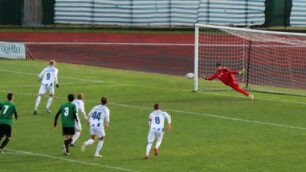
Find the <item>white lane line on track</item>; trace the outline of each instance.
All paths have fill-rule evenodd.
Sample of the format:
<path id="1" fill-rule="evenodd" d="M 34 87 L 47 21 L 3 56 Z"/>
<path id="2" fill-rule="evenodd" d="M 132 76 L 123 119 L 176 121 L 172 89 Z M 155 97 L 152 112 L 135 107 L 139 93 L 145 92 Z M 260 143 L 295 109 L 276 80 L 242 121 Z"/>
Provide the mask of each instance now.
<path id="1" fill-rule="evenodd" d="M 193 47 L 194 45 L 195 44 L 181 43 L 149 43 L 141 42 L 137 43 L 119 42 L 24 42 L 25 44 L 30 45 L 110 45 L 123 46 L 121 45 L 128 46 L 184 46 Z M 232 45 L 227 45 L 230 46 L 234 46 Z"/>
<path id="2" fill-rule="evenodd" d="M 106 165 L 94 163 L 83 161 L 76 160 L 65 158 L 60 157 L 56 156 L 48 155 L 46 154 L 36 153 L 25 151 L 13 149 L 6 149 L 17 153 L 33 156 L 52 159 L 58 160 L 61 160 L 73 163 L 80 164 L 84 165 L 91 166 L 101 167 L 109 169 L 121 171 L 134 172 L 141 172 L 137 170 L 133 170 L 119 167 Z"/>

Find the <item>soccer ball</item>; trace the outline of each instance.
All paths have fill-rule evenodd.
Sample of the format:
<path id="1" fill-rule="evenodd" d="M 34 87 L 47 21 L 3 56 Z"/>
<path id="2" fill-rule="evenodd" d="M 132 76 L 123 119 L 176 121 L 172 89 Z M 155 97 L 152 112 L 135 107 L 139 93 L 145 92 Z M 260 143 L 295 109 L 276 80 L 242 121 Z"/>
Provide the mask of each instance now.
<path id="1" fill-rule="evenodd" d="M 194 77 L 194 73 L 188 73 L 184 76 L 189 79 L 195 78 Z"/>

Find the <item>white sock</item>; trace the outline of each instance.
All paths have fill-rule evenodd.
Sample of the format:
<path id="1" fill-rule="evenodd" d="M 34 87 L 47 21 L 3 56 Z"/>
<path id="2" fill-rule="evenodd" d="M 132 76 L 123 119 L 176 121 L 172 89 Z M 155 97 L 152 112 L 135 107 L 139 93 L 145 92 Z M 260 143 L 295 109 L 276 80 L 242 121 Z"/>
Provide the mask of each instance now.
<path id="1" fill-rule="evenodd" d="M 100 140 L 97 146 L 96 150 L 95 155 L 99 155 L 99 153 L 103 146 L 104 141 L 102 140 Z"/>
<path id="2" fill-rule="evenodd" d="M 148 143 L 146 150 L 146 156 L 150 156 L 149 155 L 152 145 L 152 143 Z"/>
<path id="3" fill-rule="evenodd" d="M 158 149 L 162 142 L 162 140 L 157 140 L 156 145 L 155 143 L 155 148 Z"/>
<path id="4" fill-rule="evenodd" d="M 39 105 L 41 100 L 41 97 L 40 94 L 37 98 L 34 110 L 37 111 Z"/>
<path id="5" fill-rule="evenodd" d="M 76 144 L 75 143 L 78 139 L 80 136 L 80 131 L 76 131 L 72 139 L 74 140 L 70 143 L 72 144 Z"/>
<path id="6" fill-rule="evenodd" d="M 90 139 L 86 141 L 85 144 L 87 146 L 88 146 L 94 143 L 94 140 L 92 139 Z"/>
<path id="7" fill-rule="evenodd" d="M 49 109 L 51 105 L 53 98 L 54 97 L 49 97 L 46 105 L 46 109 Z"/>

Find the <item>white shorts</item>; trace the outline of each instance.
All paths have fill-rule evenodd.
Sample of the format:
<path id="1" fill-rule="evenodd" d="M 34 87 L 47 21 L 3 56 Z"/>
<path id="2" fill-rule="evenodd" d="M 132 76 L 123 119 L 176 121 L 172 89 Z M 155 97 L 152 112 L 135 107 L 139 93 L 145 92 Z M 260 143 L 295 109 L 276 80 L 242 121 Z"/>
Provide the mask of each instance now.
<path id="1" fill-rule="evenodd" d="M 54 85 L 53 84 L 51 85 L 45 84 L 41 84 L 39 91 L 39 94 L 44 94 L 48 91 L 51 95 L 54 95 Z"/>
<path id="2" fill-rule="evenodd" d="M 163 129 L 155 129 L 151 128 L 148 135 L 148 143 L 153 143 L 156 137 L 157 140 L 161 140 L 163 139 L 163 135 L 164 133 Z"/>
<path id="3" fill-rule="evenodd" d="M 105 137 L 105 132 L 103 127 L 95 127 L 91 126 L 90 129 L 90 135 L 94 135 L 100 137 L 98 138 Z"/>

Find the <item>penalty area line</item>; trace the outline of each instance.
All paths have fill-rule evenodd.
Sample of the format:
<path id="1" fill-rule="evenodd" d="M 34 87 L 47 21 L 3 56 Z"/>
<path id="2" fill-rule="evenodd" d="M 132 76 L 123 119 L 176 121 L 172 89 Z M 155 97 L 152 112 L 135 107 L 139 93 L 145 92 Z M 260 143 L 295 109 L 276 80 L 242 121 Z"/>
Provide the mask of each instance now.
<path id="1" fill-rule="evenodd" d="M 137 87 L 154 89 L 154 87 L 142 87 L 138 85 L 128 84 L 122 84 L 118 82 L 112 81 L 94 80 L 90 79 L 78 78 L 68 77 L 62 76 L 58 78 L 71 79 L 69 80 L 85 81 L 95 83 L 111 83 L 120 85 L 125 86 L 123 85 L 129 86 L 133 86 Z M 278 100 L 266 98 L 262 98 L 258 97 L 255 96 L 255 100 L 267 101 L 272 102 L 286 103 L 295 104 L 306 105 L 306 102 L 296 101 Z M 217 93 L 200 92 L 200 94 L 208 94 L 216 96 L 228 97 L 232 97 L 242 99 L 246 99 L 245 97 L 232 95 L 219 94 Z M 28 75 L 37 76 L 37 74 L 33 73 L 17 71 L 12 71 L 8 70 L 0 69 L 0 71 L 4 71 L 4 72 L 20 74 Z M 191 92 L 190 90 L 180 89 L 168 89 L 166 90 L 174 91 Z M 159 87 L 158 89 L 160 89 Z"/>
<path id="2" fill-rule="evenodd" d="M 83 161 L 76 160 L 65 158 L 49 155 L 46 154 L 36 153 L 25 151 L 13 149 L 8 149 L 6 150 L 10 150 L 10 151 L 26 155 L 40 157 L 52 159 L 59 160 L 67 161 L 68 162 L 80 164 L 89 166 L 93 166 L 106 168 L 114 170 L 122 171 L 133 172 L 141 172 L 137 170 L 134 170 L 118 167 L 113 166 L 105 165 L 94 163 Z"/>
<path id="3" fill-rule="evenodd" d="M 219 119 L 232 121 L 236 121 L 246 123 L 250 123 L 259 125 L 263 125 L 268 126 L 285 128 L 302 130 L 306 130 L 306 127 L 288 125 L 284 124 L 273 123 L 271 122 L 267 122 L 255 120 L 246 119 L 231 117 L 220 115 L 213 114 L 200 112 L 195 112 L 178 110 L 170 109 L 164 109 L 167 111 L 178 113 L 188 114 L 192 115 L 196 115 L 209 118 Z M 123 107 L 134 108 L 138 109 L 151 110 L 151 108 L 142 106 L 135 105 L 131 105 L 119 103 L 112 102 L 111 105 L 114 105 Z M 36 94 L 28 93 L 18 93 L 20 94 L 30 96 L 36 96 Z M 87 102 L 93 103 L 97 103 L 99 101 L 89 100 L 91 99 L 86 99 Z M 58 96 L 55 98 L 60 99 L 64 99 L 67 97 Z M 0 92 L 4 92 L 5 91 L 1 91 L 0 89 Z"/>

